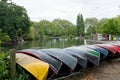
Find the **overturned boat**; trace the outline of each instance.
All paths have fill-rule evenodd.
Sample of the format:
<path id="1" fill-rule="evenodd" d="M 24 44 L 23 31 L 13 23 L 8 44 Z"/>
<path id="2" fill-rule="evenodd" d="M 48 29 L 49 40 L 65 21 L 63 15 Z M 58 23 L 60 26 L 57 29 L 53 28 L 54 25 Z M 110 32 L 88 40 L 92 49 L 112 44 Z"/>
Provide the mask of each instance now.
<path id="1" fill-rule="evenodd" d="M 41 80 L 46 80 L 47 76 L 48 76 L 49 68 L 49 64 L 38 59 L 34 57 L 30 56 L 26 54 L 25 54 L 20 53 L 16 54 L 16 60 L 17 64 L 19 64 L 21 66 L 35 77 L 36 79 Z"/>
<path id="2" fill-rule="evenodd" d="M 46 62 L 50 65 L 49 76 L 47 77 L 52 77 L 58 74 L 59 70 L 61 69 L 62 63 L 62 62 L 48 55 L 43 52 L 37 51 L 39 50 L 31 49 L 26 49 L 17 51 L 19 53 L 23 53 L 29 55 L 31 55 L 41 60 Z"/>
<path id="3" fill-rule="evenodd" d="M 117 50 L 111 47 L 111 45 L 107 44 L 95 44 L 95 45 L 103 48 L 109 51 L 109 54 L 107 55 L 113 55 L 117 53 Z"/>
<path id="4" fill-rule="evenodd" d="M 108 54 L 108 50 L 105 49 L 94 45 L 87 45 L 85 46 L 96 51 L 100 52 L 101 54 L 101 59 L 105 58 Z"/>
<path id="5" fill-rule="evenodd" d="M 58 75 L 58 76 L 62 76 L 65 75 L 63 76 L 70 74 L 72 70 L 73 72 L 77 64 L 77 59 L 74 57 L 65 53 L 65 52 L 60 49 L 55 48 L 53 49 L 41 49 L 40 51 L 45 53 L 49 55 L 54 58 L 58 59 L 59 60 L 63 63 L 63 65 Z"/>
<path id="6" fill-rule="evenodd" d="M 89 55 L 85 56 L 97 66 L 99 65 L 100 59 L 100 53 L 94 50 L 88 48 L 84 46 L 78 46 L 78 50 L 79 49 L 84 52 L 88 54 L 90 55 L 88 56 Z M 91 58 L 91 56 L 92 56 L 92 57 Z"/>
<path id="7" fill-rule="evenodd" d="M 87 59 L 79 54 L 80 53 L 76 52 L 76 50 L 70 47 L 71 48 L 67 48 L 63 49 L 64 53 L 65 51 L 67 55 L 68 54 L 76 58 L 77 58 L 78 62 L 78 63 L 81 67 L 86 68 L 87 66 Z"/>
<path id="8" fill-rule="evenodd" d="M 89 45 L 75 46 L 62 49 L 55 48 L 47 49 L 28 49 L 18 50 L 16 53 L 16 58 L 17 64 L 18 64 L 34 76 L 36 79 L 41 80 L 51 79 L 61 77 L 66 76 L 70 74 L 75 72 L 79 72 L 87 68 L 95 67 L 94 66 L 94 65 L 98 66 L 101 60 L 106 59 L 106 58 L 111 59 L 107 56 L 112 55 L 110 56 L 114 57 L 114 55 L 120 54 L 120 45 L 118 44 L 96 44 L 92 45 Z"/>
<path id="9" fill-rule="evenodd" d="M 95 57 L 97 56 L 91 54 L 91 53 L 88 52 L 84 49 L 77 47 L 74 46 L 74 47 L 65 48 L 68 50 L 72 52 L 74 52 L 74 54 L 77 54 L 83 57 L 95 65 L 97 65 L 98 67 L 99 63 L 99 57 Z M 88 64 L 87 66 L 89 66 Z"/>

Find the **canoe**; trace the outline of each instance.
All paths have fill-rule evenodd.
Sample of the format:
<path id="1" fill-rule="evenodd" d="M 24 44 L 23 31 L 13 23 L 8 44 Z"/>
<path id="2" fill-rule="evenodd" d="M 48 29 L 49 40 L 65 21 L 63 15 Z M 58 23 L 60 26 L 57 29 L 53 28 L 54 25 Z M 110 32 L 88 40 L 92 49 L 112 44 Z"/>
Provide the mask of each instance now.
<path id="1" fill-rule="evenodd" d="M 120 43 L 108 43 L 119 47 L 120 47 Z"/>
<path id="2" fill-rule="evenodd" d="M 61 50 L 63 49 L 59 49 L 53 48 L 55 49 L 43 49 L 39 50 L 41 51 L 59 60 L 69 67 L 71 70 L 75 70 L 73 69 L 75 68 L 77 63 L 77 59 L 67 54 L 63 51 Z"/>
<path id="3" fill-rule="evenodd" d="M 120 55 L 120 45 L 118 44 L 112 43 L 114 44 L 106 44 L 108 45 L 112 48 L 116 50 L 116 53 L 117 51 Z"/>
<path id="4" fill-rule="evenodd" d="M 78 48 L 81 48 L 85 50 L 95 56 L 99 58 L 100 60 L 100 53 L 99 52 L 89 48 L 85 46 L 78 46 Z"/>
<path id="5" fill-rule="evenodd" d="M 108 50 L 109 51 L 109 55 L 113 55 L 117 53 L 116 49 L 112 48 L 109 44 L 95 44 L 95 46 L 101 47 Z"/>
<path id="6" fill-rule="evenodd" d="M 66 53 L 67 54 L 71 55 L 76 58 L 77 58 L 78 62 L 78 64 L 84 68 L 86 68 L 87 64 L 87 59 L 80 55 L 81 54 L 76 54 L 79 52 L 76 52 L 76 50 L 70 48 L 67 48 L 63 49 Z"/>
<path id="7" fill-rule="evenodd" d="M 79 47 L 70 47 L 69 50 L 70 51 L 74 52 L 74 54 L 78 54 L 83 57 L 87 59 L 89 62 L 93 63 L 93 64 L 98 66 L 99 64 L 99 58 L 92 54 L 86 51 L 87 50 Z M 86 65 L 89 66 L 89 65 L 90 64 Z"/>
<path id="8" fill-rule="evenodd" d="M 25 49 L 21 50 L 17 51 L 17 52 L 26 54 L 34 56 L 41 60 L 46 62 L 50 65 L 50 69 L 56 74 L 58 74 L 59 71 L 62 65 L 62 62 L 48 55 L 43 52 L 38 51 L 40 50 L 30 49 Z"/>
<path id="9" fill-rule="evenodd" d="M 107 50 L 97 46 L 93 45 L 87 45 L 85 46 L 96 51 L 100 52 L 101 54 L 101 59 L 106 57 L 108 55 L 108 51 Z"/>
<path id="10" fill-rule="evenodd" d="M 22 67 L 30 73 L 35 77 L 37 78 L 35 79 L 42 80 L 46 80 L 47 74 L 48 76 L 49 64 L 47 63 L 42 61 L 31 56 L 25 54 L 19 53 L 20 54 L 16 54 L 16 62 Z"/>

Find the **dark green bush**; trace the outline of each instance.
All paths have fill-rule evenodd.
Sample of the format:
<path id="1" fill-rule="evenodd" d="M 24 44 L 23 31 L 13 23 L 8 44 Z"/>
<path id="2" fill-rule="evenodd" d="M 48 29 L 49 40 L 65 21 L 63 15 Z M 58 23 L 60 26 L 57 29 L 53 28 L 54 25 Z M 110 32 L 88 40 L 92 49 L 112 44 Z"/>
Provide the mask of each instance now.
<path id="1" fill-rule="evenodd" d="M 10 80 L 10 61 L 7 57 L 7 55 L 5 55 L 2 51 L 0 54 L 0 80 Z M 16 69 L 16 76 L 14 80 L 35 80 L 35 78 L 30 74 L 28 73 L 30 72 L 28 72 L 20 66 L 17 64 Z"/>
<path id="2" fill-rule="evenodd" d="M 1 79 L 4 80 L 9 78 L 9 69 L 8 71 L 9 67 L 9 62 L 7 62 L 5 58 L 5 54 L 3 53 L 4 52 L 0 53 L 0 79 L 1 80 Z"/>

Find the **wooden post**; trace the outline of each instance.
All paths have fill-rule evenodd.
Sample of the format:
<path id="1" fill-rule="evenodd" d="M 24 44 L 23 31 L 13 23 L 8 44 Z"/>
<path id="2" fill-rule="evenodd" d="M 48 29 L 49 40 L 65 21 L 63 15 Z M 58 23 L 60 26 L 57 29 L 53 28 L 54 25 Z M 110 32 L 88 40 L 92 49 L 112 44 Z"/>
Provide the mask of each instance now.
<path id="1" fill-rule="evenodd" d="M 16 73 L 16 62 L 15 49 L 10 49 L 10 72 L 11 80 L 14 80 Z"/>

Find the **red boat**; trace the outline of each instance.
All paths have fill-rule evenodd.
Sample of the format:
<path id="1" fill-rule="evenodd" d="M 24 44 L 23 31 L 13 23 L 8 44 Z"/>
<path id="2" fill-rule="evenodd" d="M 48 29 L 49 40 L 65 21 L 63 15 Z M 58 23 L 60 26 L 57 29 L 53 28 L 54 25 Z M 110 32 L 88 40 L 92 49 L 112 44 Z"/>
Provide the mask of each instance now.
<path id="1" fill-rule="evenodd" d="M 114 45 L 118 47 L 120 47 L 120 43 L 108 43 Z"/>
<path id="2" fill-rule="evenodd" d="M 110 53 L 115 54 L 119 51 L 118 50 L 120 51 L 119 47 L 113 45 L 107 44 L 95 44 L 95 45 L 103 48 L 108 50 Z"/>
<path id="3" fill-rule="evenodd" d="M 120 52 L 120 47 L 113 45 L 110 46 L 115 49 L 116 49 L 119 54 Z"/>
<path id="4" fill-rule="evenodd" d="M 112 48 L 116 49 L 119 54 L 120 52 L 120 43 L 109 43 L 109 44 Z"/>

